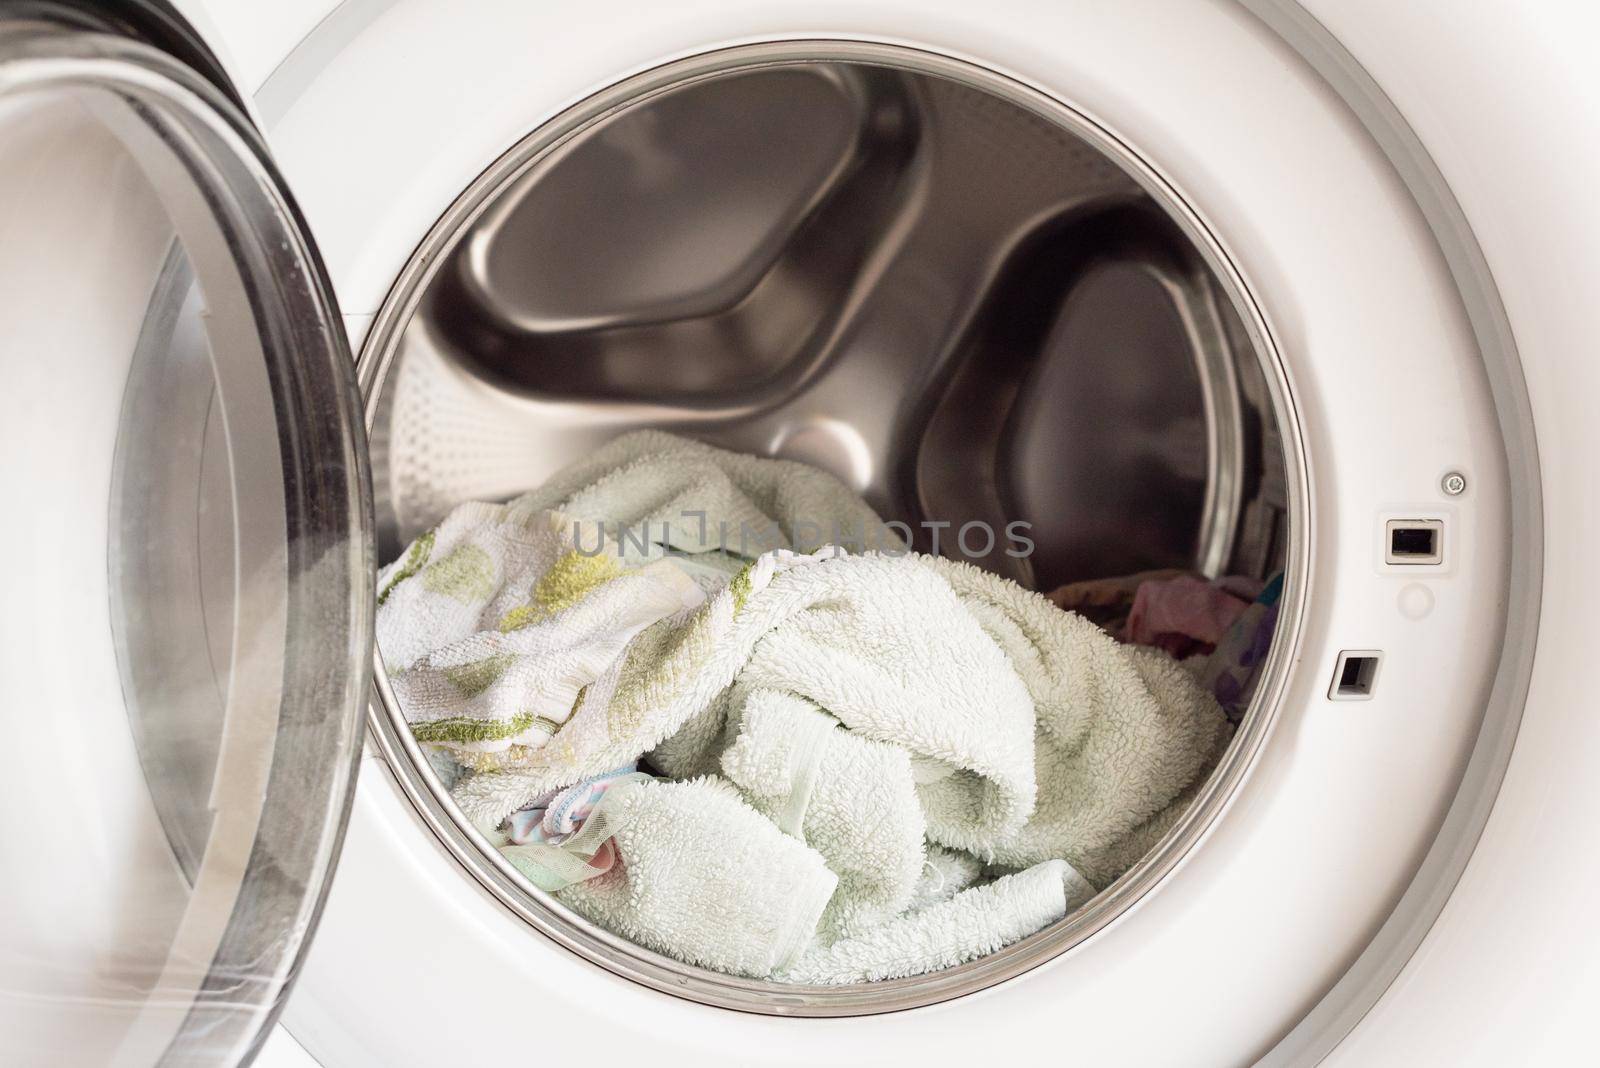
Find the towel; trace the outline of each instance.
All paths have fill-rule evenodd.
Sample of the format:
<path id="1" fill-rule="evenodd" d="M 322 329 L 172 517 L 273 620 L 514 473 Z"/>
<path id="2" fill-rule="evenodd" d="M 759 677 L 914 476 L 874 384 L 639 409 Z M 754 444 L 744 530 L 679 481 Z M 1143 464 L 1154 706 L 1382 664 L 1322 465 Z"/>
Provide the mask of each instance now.
<path id="1" fill-rule="evenodd" d="M 724 736 L 727 689 L 736 682 L 809 700 L 861 737 L 902 747 L 920 764 L 918 791 L 930 841 L 989 857 L 998 842 L 1018 832 L 1034 807 L 1034 703 L 1005 656 L 923 556 L 836 556 L 827 548 L 807 557 L 781 550 L 763 555 L 679 626 L 642 631 L 613 670 L 589 686 L 554 743 L 530 753 L 524 768 L 469 777 L 454 792 L 458 804 L 477 825 L 491 828 L 535 796 L 648 753 L 651 764 L 674 778 L 703 772 L 708 752 Z M 671 747 L 656 748 L 681 731 Z"/>
<path id="2" fill-rule="evenodd" d="M 1133 865 L 1181 816 L 1231 736 L 1227 718 L 1190 673 L 1157 651 L 1121 646 L 1097 627 L 1011 582 L 965 564 L 908 553 L 841 482 L 800 464 L 744 457 L 654 432 L 623 437 L 508 506 L 464 505 L 382 573 L 379 641 L 398 698 L 419 739 L 470 769 L 451 789 L 460 809 L 534 882 L 614 933 L 689 963 L 750 976 L 829 984 L 916 974 L 980 956 L 1051 923 Z M 642 758 L 678 783 L 632 773 L 602 780 Z"/>
<path id="3" fill-rule="evenodd" d="M 398 700 L 420 741 L 446 749 L 457 763 L 477 771 L 523 765 L 573 713 L 580 689 L 598 681 L 640 631 L 702 601 L 765 550 L 787 548 L 813 552 L 829 541 L 843 549 L 903 551 L 903 542 L 835 476 L 803 464 L 744 456 L 657 431 L 639 431 L 618 438 L 508 505 L 465 503 L 413 543 L 379 575 L 378 645 Z"/>
<path id="4" fill-rule="evenodd" d="M 1017 868 L 1058 857 L 1093 872 L 1102 887 L 1134 861 L 1115 847 L 1179 801 L 1181 793 L 1210 770 L 1232 733 L 1221 707 L 1182 666 L 1157 650 L 1122 645 L 1084 618 L 1058 610 L 1046 598 L 960 561 L 931 562 L 1006 655 L 1028 690 L 1036 709 L 1035 754 L 1036 806 L 1027 824 L 995 847 L 991 859 Z"/>
<path id="5" fill-rule="evenodd" d="M 783 982 L 818 985 L 869 982 L 918 975 L 963 963 L 994 952 L 1059 920 L 1090 897 L 1094 891 L 1065 861 L 1053 860 L 958 893 L 950 898 L 878 926 L 862 936 L 812 948 L 774 977 Z"/>
<path id="6" fill-rule="evenodd" d="M 838 878 L 838 886 L 822 918 L 818 935 L 827 940 L 856 936 L 906 910 L 924 870 L 924 825 L 907 750 L 837 728 L 838 722 L 808 702 L 777 690 L 749 690 L 736 717 L 737 738 L 721 757 L 722 770 L 756 808 L 785 831 L 817 850 Z"/>
<path id="7" fill-rule="evenodd" d="M 926 850 L 923 870 L 914 888 L 908 911 L 915 911 L 951 898 L 961 891 L 977 883 L 984 872 L 982 863 L 970 854 L 929 846 Z"/>
<path id="8" fill-rule="evenodd" d="M 602 521 L 632 535 L 620 539 L 631 546 L 641 539 L 691 554 L 726 552 L 749 558 L 780 548 L 808 554 L 828 544 L 852 552 L 905 550 L 903 542 L 853 491 L 835 476 L 806 464 L 735 453 L 661 431 L 643 430 L 621 436 L 553 476 L 545 484 L 519 498 L 517 504 L 530 511 L 557 511 L 580 519 Z"/>
<path id="9" fill-rule="evenodd" d="M 606 672 L 640 630 L 700 605 L 705 595 L 670 559 L 626 567 L 614 554 L 585 555 L 576 550 L 572 521 L 557 514 L 473 503 L 456 508 L 435 530 L 419 538 L 381 577 L 376 632 L 393 691 L 418 741 L 447 750 L 459 764 L 480 769 L 501 766 L 545 745 L 570 717 L 581 690 Z"/>
<path id="10" fill-rule="evenodd" d="M 570 885 L 557 893 L 559 900 L 601 926 L 646 947 L 690 964 L 744 976 L 765 977 L 790 965 L 808 944 L 837 881 L 817 853 L 783 832 L 743 801 L 730 783 L 710 777 L 678 782 L 643 781 L 611 787 L 601 804 L 609 835 L 623 861 L 598 877 Z"/>

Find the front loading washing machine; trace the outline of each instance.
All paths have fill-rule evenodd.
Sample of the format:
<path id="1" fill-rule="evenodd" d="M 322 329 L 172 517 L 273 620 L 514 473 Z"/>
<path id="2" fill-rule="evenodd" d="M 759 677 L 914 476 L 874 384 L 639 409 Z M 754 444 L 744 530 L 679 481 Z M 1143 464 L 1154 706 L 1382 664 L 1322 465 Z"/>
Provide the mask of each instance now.
<path id="1" fill-rule="evenodd" d="M 331 1067 L 611 1055 L 730 1064 L 860 1063 L 1062 1053 L 1109 1063 L 1549 1062 L 1580 1040 L 1600 931 L 1587 913 L 1584 826 L 1600 805 L 1582 638 L 1596 578 L 1590 548 L 1594 312 L 1582 295 L 1600 244 L 1585 185 L 1600 170 L 1579 50 L 1583 13 L 1195 0 L 1179 4 L 617 3 L 586 11 L 486 0 L 450 5 L 384 0 L 261 13 L 41 0 L 0 6 L 0 329 L 7 375 L 5 556 L 23 590 L 5 624 L 7 926 L 1 1035 L 15 1063 L 243 1063 L 280 1017 L 314 1061 Z M 649 426 L 830 469 L 885 515 L 919 525 L 1030 522 L 1037 551 L 980 562 L 1032 588 L 1152 567 L 1285 577 L 1278 624 L 1255 694 L 1227 753 L 1134 867 L 1061 923 L 981 959 L 921 977 L 827 988 L 757 982 L 684 966 L 587 923 L 518 875 L 457 812 L 401 718 L 371 637 L 375 571 L 461 499 L 509 497 L 625 429 Z"/>

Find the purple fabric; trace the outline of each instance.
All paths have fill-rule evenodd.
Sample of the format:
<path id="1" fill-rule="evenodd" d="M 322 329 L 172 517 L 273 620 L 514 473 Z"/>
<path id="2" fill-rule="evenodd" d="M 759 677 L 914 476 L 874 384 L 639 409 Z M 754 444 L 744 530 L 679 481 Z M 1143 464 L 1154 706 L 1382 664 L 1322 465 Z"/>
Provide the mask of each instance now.
<path id="1" fill-rule="evenodd" d="M 1213 694 L 1232 723 L 1238 724 L 1247 710 L 1272 644 L 1279 615 L 1278 598 L 1281 592 L 1281 575 L 1269 582 L 1258 598 L 1236 619 L 1207 661 L 1200 678 L 1202 685 Z"/>

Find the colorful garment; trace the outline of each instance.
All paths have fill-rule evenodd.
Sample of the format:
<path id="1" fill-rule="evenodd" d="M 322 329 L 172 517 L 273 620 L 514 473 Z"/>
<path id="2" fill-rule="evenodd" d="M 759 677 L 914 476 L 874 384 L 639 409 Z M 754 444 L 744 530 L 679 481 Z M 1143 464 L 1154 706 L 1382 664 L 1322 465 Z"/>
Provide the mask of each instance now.
<path id="1" fill-rule="evenodd" d="M 570 787 L 549 793 L 516 812 L 509 818 L 507 836 L 510 844 L 521 845 L 536 841 L 559 846 L 578 831 L 610 786 L 636 773 L 636 762 L 612 771 L 589 777 Z"/>
<path id="2" fill-rule="evenodd" d="M 1138 587 L 1125 628 L 1124 639 L 1132 644 L 1159 647 L 1180 660 L 1196 652 L 1210 652 L 1250 604 L 1249 597 L 1239 597 L 1231 590 L 1239 588 L 1236 579 L 1211 581 L 1188 574 L 1170 578 L 1144 582 Z"/>
<path id="3" fill-rule="evenodd" d="M 1236 618 L 1207 661 L 1200 677 L 1201 686 L 1213 694 L 1231 722 L 1237 724 L 1242 718 L 1254 693 L 1272 643 L 1278 618 L 1283 578 L 1281 572 L 1270 580 L 1256 599 Z"/>

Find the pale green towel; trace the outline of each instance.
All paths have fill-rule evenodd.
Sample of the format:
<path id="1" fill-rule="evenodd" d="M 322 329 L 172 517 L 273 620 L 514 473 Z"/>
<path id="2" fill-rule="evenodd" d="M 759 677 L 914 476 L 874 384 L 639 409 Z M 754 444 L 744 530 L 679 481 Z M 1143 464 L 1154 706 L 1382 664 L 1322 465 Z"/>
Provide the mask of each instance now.
<path id="1" fill-rule="evenodd" d="M 691 554 L 725 550 L 751 559 L 775 548 L 808 553 L 829 544 L 851 551 L 902 551 L 903 543 L 853 491 L 836 477 L 811 465 L 735 453 L 661 431 L 643 430 L 620 436 L 517 500 L 527 510 L 553 510 L 585 520 L 603 521 Z"/>
<path id="2" fill-rule="evenodd" d="M 951 898 L 961 891 L 978 883 L 983 872 L 983 863 L 970 854 L 929 845 L 926 852 L 923 870 L 914 888 L 908 911 L 915 911 Z"/>
<path id="3" fill-rule="evenodd" d="M 1033 808 L 1033 704 L 1006 657 L 959 602 L 948 584 L 921 557 L 795 555 L 781 551 L 765 555 L 680 625 L 652 627 L 640 634 L 616 668 L 590 686 L 554 743 L 530 754 L 526 768 L 469 778 L 454 791 L 461 808 L 480 826 L 493 827 L 529 799 L 590 774 L 624 764 L 686 728 L 709 749 L 723 735 L 726 691 L 735 682 L 809 700 L 864 738 L 899 746 L 939 773 L 918 785 L 930 841 L 988 856 L 996 843 L 1019 830 Z M 660 770 L 677 777 L 703 770 L 705 753 L 680 745 L 674 761 L 658 750 L 651 759 Z"/>
<path id="4" fill-rule="evenodd" d="M 745 975 L 834 983 L 916 974 L 980 956 L 1057 920 L 1136 861 L 1184 810 L 1230 737 L 1222 712 L 1179 666 L 1157 653 L 1118 646 L 1096 627 L 1010 582 L 961 563 L 909 554 L 842 482 L 803 465 L 741 456 L 653 431 L 622 437 L 510 506 L 464 505 L 381 575 L 380 644 L 404 709 L 423 741 L 445 739 L 457 760 L 479 770 L 454 785 L 456 802 L 487 833 L 531 798 L 640 757 L 683 783 L 645 783 L 604 808 L 620 864 L 559 894 L 610 930 L 680 959 Z M 844 555 L 823 546 L 834 539 L 856 549 L 884 544 L 893 554 Z M 983 865 L 1028 869 L 982 884 Z M 511 729 L 537 709 L 536 733 Z"/>
<path id="5" fill-rule="evenodd" d="M 818 935 L 827 941 L 858 935 L 906 910 L 923 871 L 925 826 L 906 749 L 838 729 L 838 722 L 804 700 L 778 691 L 759 689 L 748 692 L 736 717 L 737 737 L 720 759 L 725 776 L 739 787 L 755 807 L 785 831 L 817 850 L 840 881 L 823 917 Z"/>
<path id="6" fill-rule="evenodd" d="M 1034 933 L 1064 917 L 1093 894 L 1092 888 L 1066 863 L 1057 859 L 961 892 L 945 900 L 877 926 L 859 937 L 814 947 L 774 978 L 785 982 L 817 985 L 868 982 L 925 974 L 982 957 Z"/>
<path id="7" fill-rule="evenodd" d="M 938 561 L 933 564 L 1008 657 L 1033 699 L 1037 710 L 1036 757 L 1037 806 L 1026 825 L 996 845 L 993 860 L 1018 868 L 1052 858 L 1065 858 L 1103 887 L 1139 858 L 1124 845 L 1132 837 L 1148 848 L 1175 818 L 1186 790 L 1212 768 L 1232 733 L 1222 709 L 1178 662 L 1158 651 L 1119 644 L 1083 617 L 1059 610 L 1045 598 L 1004 579 L 960 562 Z"/>
<path id="8" fill-rule="evenodd" d="M 712 777 L 686 781 L 626 783 L 607 792 L 605 813 L 620 862 L 604 875 L 568 886 L 556 895 L 574 910 L 623 937 L 687 963 L 739 975 L 761 978 L 790 965 L 808 944 L 837 880 L 816 852 L 786 834 L 744 802 L 732 785 Z"/>

